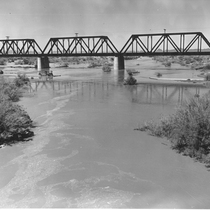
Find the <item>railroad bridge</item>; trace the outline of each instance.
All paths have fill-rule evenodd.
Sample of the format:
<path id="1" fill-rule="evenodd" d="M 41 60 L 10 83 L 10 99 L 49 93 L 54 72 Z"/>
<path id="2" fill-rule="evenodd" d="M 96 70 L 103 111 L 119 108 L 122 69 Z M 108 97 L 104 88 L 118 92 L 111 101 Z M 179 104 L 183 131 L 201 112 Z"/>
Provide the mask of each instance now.
<path id="1" fill-rule="evenodd" d="M 108 36 L 87 36 L 65 37 L 50 38 L 43 50 L 34 39 L 8 39 L 0 40 L 0 57 L 37 57 L 38 69 L 50 67 L 48 57 L 51 56 L 57 57 L 66 56 L 115 56 L 114 67 L 116 69 L 124 69 L 124 56 L 161 56 L 192 55 L 210 55 L 210 43 L 206 37 L 200 32 L 183 32 L 179 33 L 167 33 L 145 34 L 132 34 L 120 51 L 118 50 Z"/>

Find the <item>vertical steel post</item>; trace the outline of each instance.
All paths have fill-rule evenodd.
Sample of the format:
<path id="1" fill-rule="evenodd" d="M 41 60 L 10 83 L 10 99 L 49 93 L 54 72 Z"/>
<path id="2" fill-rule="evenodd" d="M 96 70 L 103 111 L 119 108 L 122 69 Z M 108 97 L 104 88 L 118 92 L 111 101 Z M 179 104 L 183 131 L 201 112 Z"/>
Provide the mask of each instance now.
<path id="1" fill-rule="evenodd" d="M 163 52 L 165 52 L 165 35 L 163 35 L 164 40 L 163 41 Z"/>
<path id="2" fill-rule="evenodd" d="M 183 53 L 185 49 L 185 35 L 183 33 Z"/>
<path id="3" fill-rule="evenodd" d="M 74 38 L 75 42 L 75 53 L 77 53 L 77 51 L 76 42 L 77 38 Z"/>
<path id="4" fill-rule="evenodd" d="M 63 41 L 62 45 L 63 43 L 63 53 L 65 53 L 64 50 L 65 50 L 64 43 L 64 39 L 61 41 Z"/>
<path id="5" fill-rule="evenodd" d="M 101 38 L 101 51 L 103 54 L 103 38 Z"/>
<path id="6" fill-rule="evenodd" d="M 69 48 L 70 44 L 70 40 L 68 38 L 68 49 L 67 47 L 68 51 L 67 53 L 70 53 L 70 46 Z"/>
<path id="7" fill-rule="evenodd" d="M 95 39 L 93 37 L 93 49 L 95 49 Z M 94 54 L 94 51 L 93 52 Z"/>
<path id="8" fill-rule="evenodd" d="M 138 45 L 136 40 L 136 52 L 138 52 Z"/>
<path id="9" fill-rule="evenodd" d="M 152 41 L 152 36 L 150 36 L 151 40 L 151 48 L 150 52 L 152 52 L 152 43 L 153 39 Z"/>
<path id="10" fill-rule="evenodd" d="M 133 49 L 133 45 L 134 41 L 133 39 L 132 46 L 132 53 L 134 53 Z"/>
<path id="11" fill-rule="evenodd" d="M 88 37 L 88 53 L 90 53 L 90 39 Z"/>
<path id="12" fill-rule="evenodd" d="M 79 39 L 80 47 L 80 51 L 82 54 L 82 47 L 81 38 Z"/>
<path id="13" fill-rule="evenodd" d="M 180 36 L 180 52 L 182 52 L 182 33 Z"/>

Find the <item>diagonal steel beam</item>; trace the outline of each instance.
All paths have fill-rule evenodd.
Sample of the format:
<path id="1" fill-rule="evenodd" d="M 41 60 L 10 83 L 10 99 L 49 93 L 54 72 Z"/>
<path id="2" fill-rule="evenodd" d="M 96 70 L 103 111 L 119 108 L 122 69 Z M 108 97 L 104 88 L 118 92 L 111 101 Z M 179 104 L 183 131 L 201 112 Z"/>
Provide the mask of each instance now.
<path id="1" fill-rule="evenodd" d="M 165 38 L 163 35 L 161 37 L 155 45 L 152 50 L 154 50 L 153 53 L 156 52 L 160 45 L 164 42 Z"/>
<path id="2" fill-rule="evenodd" d="M 91 52 L 91 53 L 95 53 L 95 49 L 99 43 L 100 41 L 100 40 L 99 38 L 96 44 L 95 43 L 93 48 Z"/>
<path id="3" fill-rule="evenodd" d="M 168 40 L 177 52 L 181 52 L 181 50 L 176 44 L 170 36 L 167 37 Z"/>
<path id="4" fill-rule="evenodd" d="M 97 54 L 100 49 L 104 50 L 103 49 L 104 39 L 100 39 L 101 43 L 98 48 L 98 50 L 96 50 L 96 52 Z M 102 47 L 102 48 L 101 49 L 101 47 Z"/>
<path id="5" fill-rule="evenodd" d="M 139 44 L 140 47 L 141 47 L 144 52 L 149 52 L 149 49 L 144 44 L 141 39 L 138 37 L 136 38 L 136 42 Z M 142 47 L 142 45 L 144 46 Z M 143 47 L 145 47 L 143 48 Z M 140 42 L 140 43 L 139 43 Z M 144 49 L 145 48 L 145 49 Z"/>
<path id="6" fill-rule="evenodd" d="M 189 52 L 188 51 L 192 45 L 196 42 L 199 37 L 197 34 L 195 36 L 190 42 L 184 49 L 183 51 L 185 52 Z"/>

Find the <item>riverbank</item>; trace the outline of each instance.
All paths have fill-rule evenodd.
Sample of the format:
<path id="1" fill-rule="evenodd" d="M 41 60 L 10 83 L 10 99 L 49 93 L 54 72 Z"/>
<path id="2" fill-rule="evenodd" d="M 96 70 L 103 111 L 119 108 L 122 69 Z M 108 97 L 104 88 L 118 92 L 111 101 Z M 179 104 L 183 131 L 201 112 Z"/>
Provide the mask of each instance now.
<path id="1" fill-rule="evenodd" d="M 1 77 L 0 88 L 0 147 L 2 147 L 6 145 L 10 145 L 20 141 L 24 141 L 33 136 L 33 132 L 31 131 L 32 125 L 32 121 L 29 116 L 23 108 L 17 104 L 15 103 L 19 101 L 22 94 L 23 89 L 29 80 L 24 76 L 19 75 L 19 77 L 18 77 L 12 81 L 4 81 L 4 77 Z"/>

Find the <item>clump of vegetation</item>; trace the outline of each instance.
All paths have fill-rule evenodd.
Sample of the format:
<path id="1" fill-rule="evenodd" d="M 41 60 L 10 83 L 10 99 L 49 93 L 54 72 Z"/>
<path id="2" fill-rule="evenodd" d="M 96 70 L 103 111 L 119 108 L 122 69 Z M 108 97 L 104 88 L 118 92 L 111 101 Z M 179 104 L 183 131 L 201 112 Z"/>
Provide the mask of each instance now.
<path id="1" fill-rule="evenodd" d="M 110 72 L 111 70 L 111 69 L 110 65 L 106 64 L 104 64 L 102 68 L 103 71 L 106 72 Z"/>
<path id="2" fill-rule="evenodd" d="M 204 67 L 205 70 L 210 70 L 210 64 L 206 64 Z"/>
<path id="3" fill-rule="evenodd" d="M 20 87 L 21 88 L 26 84 L 24 80 L 27 80 L 25 76 L 20 76 L 12 82 L 8 82 L 2 81 L 0 85 L 0 145 L 5 144 L 10 144 L 19 141 L 21 141 L 34 135 L 34 134 L 31 130 L 32 126 L 33 128 L 33 123 L 28 114 L 23 110 L 21 106 L 13 102 L 17 102 L 20 98 L 22 96 Z"/>
<path id="4" fill-rule="evenodd" d="M 171 67 L 171 63 L 172 62 L 168 61 L 164 63 L 165 67 Z"/>
<path id="5" fill-rule="evenodd" d="M 167 117 L 163 117 L 157 122 L 151 121 L 146 123 L 141 127 L 136 130 L 147 131 L 152 135 L 160 137 L 165 137 L 169 139 L 172 144 L 172 148 L 183 154 L 194 158 L 210 166 L 210 95 L 209 93 L 201 97 L 195 97 L 186 102 L 178 107 L 177 108 L 175 113 Z"/>
<path id="6" fill-rule="evenodd" d="M 33 136 L 33 132 L 29 129 L 32 127 L 32 121 L 28 115 L 19 105 L 15 104 L 10 101 L 5 100 L 0 103 L 0 144 L 11 144 L 11 142 L 14 142 L 22 140 L 25 138 Z"/>
<path id="7" fill-rule="evenodd" d="M 139 56 L 124 56 L 124 59 L 127 60 L 135 60 L 141 57 Z"/>
<path id="8" fill-rule="evenodd" d="M 0 58 L 0 65 L 5 65 L 6 64 L 6 60 L 4 58 Z"/>
<path id="9" fill-rule="evenodd" d="M 18 87 L 23 87 L 23 86 L 28 84 L 30 81 L 28 77 L 24 74 L 18 74 L 18 77 L 14 79 L 14 84 Z"/>
<path id="10" fill-rule="evenodd" d="M 35 57 L 32 57 L 28 58 L 30 57 L 25 58 L 27 57 L 23 57 L 21 58 L 15 58 L 11 61 L 15 62 L 16 65 L 35 65 L 37 61 Z"/>
<path id="11" fill-rule="evenodd" d="M 91 62 L 88 66 L 88 68 L 93 68 L 101 66 L 102 64 L 98 62 Z"/>
<path id="12" fill-rule="evenodd" d="M 210 64 L 210 56 L 155 56 L 157 57 L 153 57 L 153 59 L 159 62 L 160 62 L 167 67 L 171 67 L 170 64 L 175 63 L 180 64 L 182 66 L 191 67 L 191 69 L 204 69 L 202 68 L 210 69 L 208 65 L 209 62 Z M 167 62 L 169 65 L 169 66 L 167 66 Z"/>
<path id="13" fill-rule="evenodd" d="M 0 84 L 0 103 L 3 99 L 4 102 L 4 100 L 16 102 L 19 101 L 19 100 L 21 96 L 21 90 L 14 84 L 16 83 L 12 83 L 4 82 Z"/>
<path id="14" fill-rule="evenodd" d="M 156 73 L 157 78 L 158 77 L 162 77 L 162 74 L 158 72 L 159 73 Z"/>

